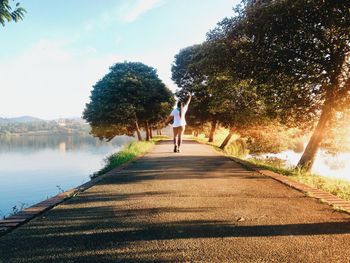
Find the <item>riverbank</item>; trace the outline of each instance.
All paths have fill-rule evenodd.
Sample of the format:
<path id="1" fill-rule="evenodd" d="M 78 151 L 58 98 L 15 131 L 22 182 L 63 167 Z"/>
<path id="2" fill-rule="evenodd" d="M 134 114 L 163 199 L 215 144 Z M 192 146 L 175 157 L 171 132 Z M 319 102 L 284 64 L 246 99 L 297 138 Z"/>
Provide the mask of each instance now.
<path id="1" fill-rule="evenodd" d="M 193 137 L 193 139 L 201 143 L 204 143 L 212 146 L 215 150 L 224 154 L 225 156 L 239 158 L 251 164 L 260 168 L 269 170 L 285 176 L 295 181 L 320 190 L 330 193 L 343 199 L 350 201 L 350 181 L 345 180 L 341 179 L 337 179 L 319 175 L 314 173 L 306 172 L 302 170 L 295 168 L 290 168 L 284 167 L 282 162 L 277 159 L 268 159 L 248 158 L 244 158 L 239 149 L 238 150 L 239 146 L 235 145 L 232 143 L 223 150 L 219 148 L 219 144 L 217 142 L 209 143 L 207 138 L 199 137 Z"/>

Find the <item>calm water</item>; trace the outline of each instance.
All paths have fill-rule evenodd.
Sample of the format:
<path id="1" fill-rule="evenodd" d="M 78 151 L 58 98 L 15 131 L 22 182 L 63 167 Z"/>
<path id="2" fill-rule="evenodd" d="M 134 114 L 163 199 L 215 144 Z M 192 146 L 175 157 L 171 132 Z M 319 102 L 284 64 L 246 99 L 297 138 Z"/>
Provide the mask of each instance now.
<path id="1" fill-rule="evenodd" d="M 55 195 L 62 190 L 66 190 L 79 185 L 89 180 L 89 175 L 101 168 L 103 165 L 103 159 L 111 153 L 119 151 L 122 146 L 134 138 L 123 136 L 117 137 L 108 143 L 99 141 L 91 136 L 75 135 L 70 136 L 48 135 L 46 136 L 36 136 L 0 137 L 0 216 L 5 216 L 12 212 L 14 206 L 17 208 L 26 207 Z"/>

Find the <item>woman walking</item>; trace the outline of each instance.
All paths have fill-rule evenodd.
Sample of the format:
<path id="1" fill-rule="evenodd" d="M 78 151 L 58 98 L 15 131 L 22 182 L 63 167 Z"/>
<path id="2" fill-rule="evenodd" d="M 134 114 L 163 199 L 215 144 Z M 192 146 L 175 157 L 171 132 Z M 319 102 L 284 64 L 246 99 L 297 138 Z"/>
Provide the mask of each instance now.
<path id="1" fill-rule="evenodd" d="M 182 141 L 182 136 L 184 132 L 186 124 L 186 121 L 185 116 L 188 109 L 189 104 L 191 100 L 191 93 L 188 93 L 188 99 L 185 105 L 179 100 L 177 104 L 177 107 L 171 112 L 170 116 L 174 117 L 173 118 L 173 132 L 174 148 L 174 152 L 180 152 L 180 148 Z"/>

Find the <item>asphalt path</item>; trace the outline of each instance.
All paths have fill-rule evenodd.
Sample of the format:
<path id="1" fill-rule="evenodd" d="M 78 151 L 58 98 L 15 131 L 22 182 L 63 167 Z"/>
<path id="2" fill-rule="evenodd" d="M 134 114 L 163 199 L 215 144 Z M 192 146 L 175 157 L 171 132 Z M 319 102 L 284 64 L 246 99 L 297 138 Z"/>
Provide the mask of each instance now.
<path id="1" fill-rule="evenodd" d="M 135 162 L 122 171 L 113 173 L 94 186 L 0 238 L 0 262 L 193 262 L 350 262 L 350 215 L 332 210 L 328 205 L 307 196 L 272 179 L 248 170 L 229 159 L 215 152 L 211 147 L 191 141 L 185 141 L 180 153 L 173 153 L 171 141 L 164 141 L 155 147 L 153 151 Z"/>

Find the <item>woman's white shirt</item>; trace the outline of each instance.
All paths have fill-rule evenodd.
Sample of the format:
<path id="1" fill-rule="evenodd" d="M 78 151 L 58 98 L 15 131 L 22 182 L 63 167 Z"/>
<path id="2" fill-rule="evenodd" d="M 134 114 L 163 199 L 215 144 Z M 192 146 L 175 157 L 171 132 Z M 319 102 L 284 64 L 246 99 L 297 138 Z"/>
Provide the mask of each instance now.
<path id="1" fill-rule="evenodd" d="M 186 125 L 185 115 L 187 111 L 188 107 L 188 105 L 185 105 L 182 110 L 182 115 L 180 119 L 180 112 L 178 108 L 176 108 L 171 112 L 170 116 L 173 116 L 174 120 L 173 125 L 174 129 L 175 127 L 184 126 Z"/>

